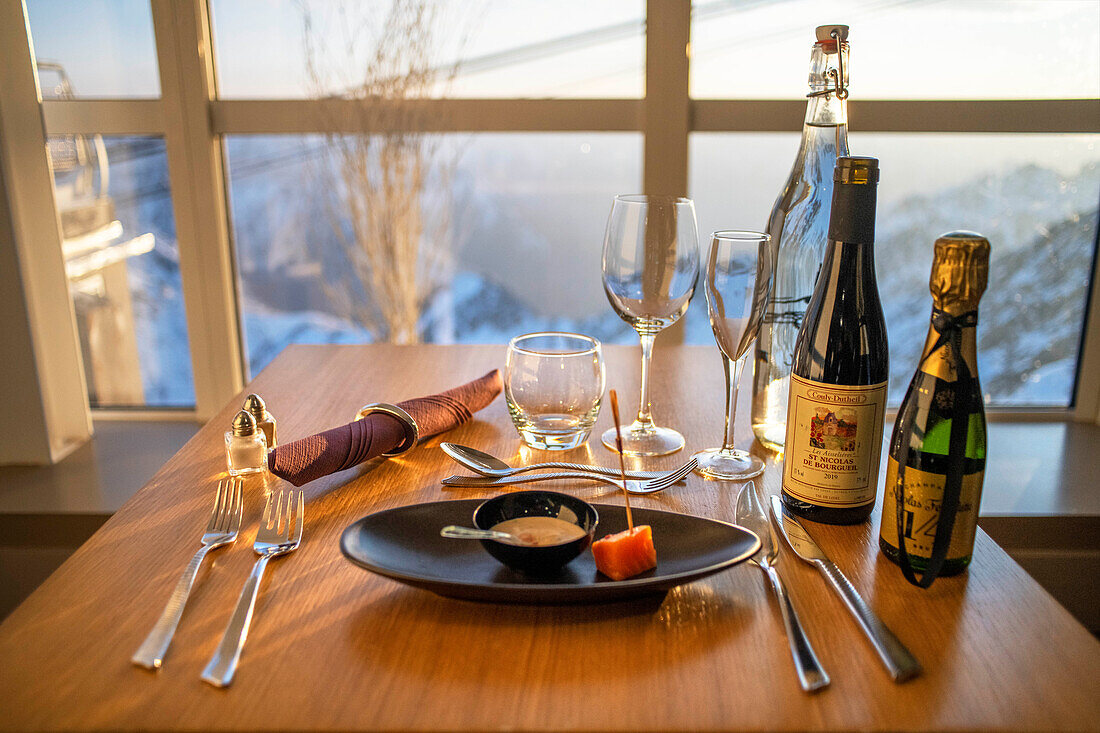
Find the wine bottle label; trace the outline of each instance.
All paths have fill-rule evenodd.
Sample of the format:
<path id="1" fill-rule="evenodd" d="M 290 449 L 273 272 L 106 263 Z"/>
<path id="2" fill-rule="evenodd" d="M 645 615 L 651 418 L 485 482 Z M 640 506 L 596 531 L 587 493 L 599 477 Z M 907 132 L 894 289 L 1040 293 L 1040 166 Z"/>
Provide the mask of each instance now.
<path id="1" fill-rule="evenodd" d="M 926 472 L 907 466 L 904 473 L 904 507 L 903 528 L 906 552 L 911 556 L 930 560 L 939 519 L 946 480 L 946 475 Z M 984 470 L 963 476 L 960 498 L 946 559 L 950 560 L 970 557 L 973 548 L 978 518 L 977 514 L 984 474 Z M 898 463 L 892 456 L 888 459 L 880 534 L 882 540 L 895 548 L 899 546 L 897 518 Z"/>
<path id="2" fill-rule="evenodd" d="M 783 490 L 792 497 L 815 505 L 833 508 L 846 508 L 865 505 L 874 501 L 877 490 L 877 475 L 882 444 L 887 383 L 853 386 L 818 383 L 792 374 L 789 395 L 783 481 Z"/>

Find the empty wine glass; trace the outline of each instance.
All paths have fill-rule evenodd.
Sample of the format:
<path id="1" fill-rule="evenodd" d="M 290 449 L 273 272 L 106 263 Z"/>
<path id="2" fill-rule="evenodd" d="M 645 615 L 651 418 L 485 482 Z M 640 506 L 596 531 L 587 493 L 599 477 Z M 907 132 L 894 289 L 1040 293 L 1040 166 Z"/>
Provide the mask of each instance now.
<path id="1" fill-rule="evenodd" d="M 738 382 L 748 349 L 757 335 L 771 285 L 771 257 L 768 234 L 749 231 L 720 231 L 713 234 L 706 265 L 705 292 L 712 329 L 722 355 L 726 381 L 726 421 L 722 447 L 703 450 L 695 454 L 698 464 L 696 471 L 707 478 L 726 480 L 745 480 L 761 473 L 765 466 L 761 459 L 734 447 L 734 429 Z"/>
<path id="2" fill-rule="evenodd" d="M 615 197 L 606 230 L 602 258 L 603 283 L 608 299 L 618 315 L 633 326 L 640 336 L 642 355 L 641 390 L 637 417 L 623 434 L 623 453 L 634 456 L 656 456 L 675 452 L 684 446 L 684 437 L 674 429 L 656 426 L 651 418 L 648 385 L 650 360 L 656 334 L 679 319 L 685 312 L 693 295 L 699 271 L 698 236 L 693 202 L 686 198 L 670 196 L 622 195 Z M 602 442 L 611 450 L 616 450 L 615 429 L 603 433 Z"/>

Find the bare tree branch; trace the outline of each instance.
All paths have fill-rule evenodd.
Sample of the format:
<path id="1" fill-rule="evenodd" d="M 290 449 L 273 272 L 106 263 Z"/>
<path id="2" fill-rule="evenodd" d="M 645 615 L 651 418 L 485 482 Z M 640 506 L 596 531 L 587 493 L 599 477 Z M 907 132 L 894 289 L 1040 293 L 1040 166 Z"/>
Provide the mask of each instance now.
<path id="1" fill-rule="evenodd" d="M 429 297 L 438 290 L 450 254 L 447 235 L 451 180 L 458 153 L 448 153 L 438 136 L 420 132 L 433 113 L 411 102 L 428 96 L 454 79 L 458 64 L 440 66 L 434 56 L 447 29 L 442 6 L 435 0 L 392 0 L 380 21 L 360 14 L 369 9 L 352 1 L 338 9 L 342 44 L 325 45 L 329 39 L 320 37 L 309 7 L 302 6 L 304 40 L 308 76 L 313 97 L 331 97 L 333 87 L 342 89 L 338 96 L 359 102 L 354 111 L 363 128 L 386 130 L 369 135 L 327 134 L 327 153 L 317 174 L 323 177 L 329 196 L 325 213 L 349 264 L 345 277 L 322 284 L 335 306 L 375 337 L 398 343 L 420 342 L 420 314 Z M 335 67 L 325 50 L 328 46 L 342 48 L 340 62 Z M 429 211 L 425 206 L 434 191 L 438 204 Z M 363 58 L 359 73 L 346 67 Z M 360 54 L 364 43 L 370 43 L 369 54 Z"/>

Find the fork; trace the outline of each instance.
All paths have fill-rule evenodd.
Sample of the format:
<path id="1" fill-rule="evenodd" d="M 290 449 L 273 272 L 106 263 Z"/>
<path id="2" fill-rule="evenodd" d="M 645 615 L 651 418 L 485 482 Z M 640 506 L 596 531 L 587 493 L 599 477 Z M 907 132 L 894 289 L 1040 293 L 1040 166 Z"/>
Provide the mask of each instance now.
<path id="1" fill-rule="evenodd" d="M 586 474 L 570 472 L 554 472 L 549 473 L 522 475 L 499 478 L 476 477 L 453 475 L 443 479 L 441 484 L 457 487 L 498 487 L 538 481 L 566 479 L 582 479 L 602 482 L 621 488 L 624 480 L 597 474 Z M 633 494 L 649 494 L 662 491 L 685 477 L 695 469 L 697 462 L 694 457 L 677 469 L 646 480 L 626 479 L 626 492 Z"/>
<path id="2" fill-rule="evenodd" d="M 284 520 L 282 511 L 284 493 L 280 490 L 277 494 L 269 493 L 253 549 L 260 556 L 253 566 L 250 576 L 243 587 L 236 607 L 216 651 L 202 674 L 202 680 L 219 688 L 227 686 L 232 682 L 246 639 L 253 614 L 261 580 L 268 561 L 272 558 L 290 553 L 300 545 L 304 520 L 304 497 L 302 491 L 286 493 L 286 515 Z"/>
<path id="3" fill-rule="evenodd" d="M 210 517 L 201 539 L 202 547 L 191 559 L 175 587 L 160 617 L 131 660 L 134 664 L 150 669 L 159 669 L 176 630 L 199 569 L 206 555 L 212 550 L 232 543 L 236 540 L 241 523 L 243 507 L 241 478 L 232 478 L 219 483 Z"/>
<path id="4" fill-rule="evenodd" d="M 755 533 L 761 541 L 761 548 L 748 562 L 761 569 L 767 579 L 779 605 L 788 645 L 801 687 L 805 692 L 813 692 L 829 685 L 830 679 L 817 657 L 812 645 L 806 635 L 786 587 L 776 569 L 778 557 L 778 546 L 775 526 L 768 518 L 754 482 L 750 480 L 742 488 L 735 502 L 735 519 L 738 524 Z"/>

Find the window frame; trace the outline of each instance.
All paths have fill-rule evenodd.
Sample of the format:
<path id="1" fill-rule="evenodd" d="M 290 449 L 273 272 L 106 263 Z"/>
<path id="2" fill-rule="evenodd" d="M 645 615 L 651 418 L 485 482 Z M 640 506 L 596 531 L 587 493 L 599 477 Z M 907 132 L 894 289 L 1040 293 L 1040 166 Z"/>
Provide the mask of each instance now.
<path id="1" fill-rule="evenodd" d="M 183 413 L 206 420 L 243 388 L 247 375 L 227 203 L 223 136 L 231 134 L 291 134 L 364 131 L 353 100 L 221 100 L 217 92 L 208 0 L 151 0 L 162 95 L 159 99 L 39 100 L 46 134 L 156 135 L 165 137 L 181 261 L 180 265 L 195 384 L 196 407 Z M 644 139 L 643 188 L 646 193 L 686 193 L 688 186 L 688 142 L 691 132 L 801 132 L 805 101 L 692 99 L 689 95 L 691 0 L 646 0 L 646 95 L 637 99 L 434 99 L 421 102 L 431 109 L 432 131 L 461 132 L 629 131 L 641 133 Z M 851 100 L 850 113 L 864 132 L 901 132 L 1100 133 L 1099 99 L 1019 100 Z M 1091 293 L 1100 278 L 1100 260 L 1095 255 L 1073 401 L 1069 408 L 994 408 L 989 419 L 1070 420 L 1100 423 L 1100 299 Z M 180 410 L 97 411 L 95 416 L 137 418 L 180 417 Z"/>

